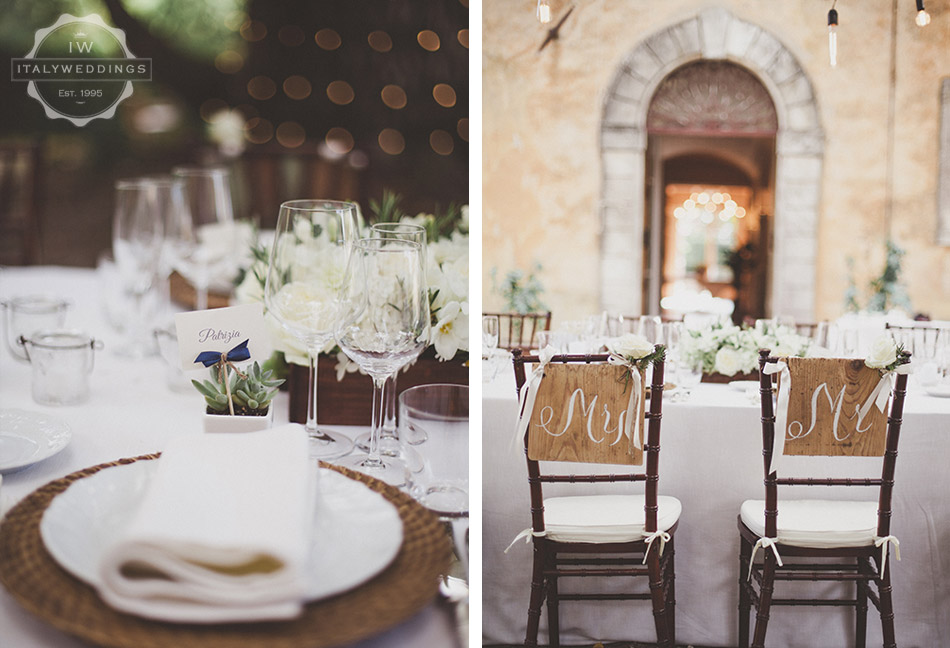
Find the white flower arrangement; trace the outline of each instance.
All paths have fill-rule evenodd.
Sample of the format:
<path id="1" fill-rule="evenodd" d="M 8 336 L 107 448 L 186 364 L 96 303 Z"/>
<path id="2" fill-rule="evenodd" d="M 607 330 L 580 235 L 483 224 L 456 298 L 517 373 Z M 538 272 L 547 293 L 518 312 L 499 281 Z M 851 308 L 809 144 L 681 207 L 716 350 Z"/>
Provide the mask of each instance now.
<path id="1" fill-rule="evenodd" d="M 436 217 L 428 214 L 400 217 L 399 222 L 417 224 L 426 227 L 431 239 L 427 247 L 427 280 L 429 291 L 431 322 L 431 343 L 439 360 L 445 362 L 469 351 L 468 325 L 469 321 L 468 280 L 469 270 L 468 207 L 462 206 L 455 230 L 450 235 L 438 237 Z M 255 250 L 255 259 L 234 290 L 235 303 L 263 302 L 263 285 L 267 270 L 268 247 Z M 328 289 L 342 280 L 332 263 L 328 265 L 323 256 L 308 253 L 309 245 L 300 245 L 295 249 L 298 263 L 308 268 L 308 282 L 311 291 L 320 291 L 321 286 Z M 283 352 L 288 363 L 303 365 L 309 364 L 306 348 L 270 316 L 265 314 L 275 350 Z M 342 353 L 336 353 L 337 363 L 335 367 L 339 381 L 347 374 L 357 372 L 359 367 Z M 303 239 L 314 236 L 306 228 L 295 234 Z M 334 353 L 335 343 L 330 342 L 322 352 Z M 365 226 L 360 236 L 370 236 L 369 228 Z M 314 316 L 308 312 L 301 312 L 301 317 Z"/>
<path id="2" fill-rule="evenodd" d="M 628 333 L 609 341 L 606 345 L 608 351 L 612 354 L 622 357 L 628 362 L 637 366 L 640 370 L 644 369 L 649 365 L 665 357 L 665 347 L 656 345 L 642 336 L 632 333 Z"/>
<path id="3" fill-rule="evenodd" d="M 758 367 L 758 350 L 768 347 L 775 356 L 795 356 L 804 357 L 810 345 L 810 340 L 797 334 L 791 328 L 783 326 L 763 327 L 758 329 L 740 328 L 728 320 L 723 319 L 702 330 L 688 330 L 681 341 L 679 352 L 687 362 L 702 366 L 703 373 L 717 373 L 729 376 L 756 371 Z"/>
<path id="4" fill-rule="evenodd" d="M 903 346 L 898 344 L 891 336 L 884 334 L 875 339 L 870 348 L 865 361 L 866 366 L 880 370 L 881 374 L 893 371 L 900 365 L 905 363 L 905 352 Z"/>

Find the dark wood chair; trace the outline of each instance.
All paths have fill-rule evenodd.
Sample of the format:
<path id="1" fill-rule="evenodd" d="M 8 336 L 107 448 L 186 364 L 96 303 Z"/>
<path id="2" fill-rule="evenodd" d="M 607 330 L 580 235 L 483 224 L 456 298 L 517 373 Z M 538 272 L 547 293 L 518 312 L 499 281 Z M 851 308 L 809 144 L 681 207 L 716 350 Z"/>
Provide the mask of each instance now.
<path id="1" fill-rule="evenodd" d="M 907 374 L 897 374 L 887 415 L 873 407 L 860 436 L 846 437 L 845 430 L 838 436 L 839 419 L 832 419 L 832 425 L 823 425 L 822 415 L 805 431 L 795 427 L 804 404 L 824 387 L 848 405 L 862 405 L 880 375 L 861 360 L 814 358 L 773 359 L 767 350 L 759 351 L 762 437 L 765 472 L 765 500 L 749 500 L 743 503 L 738 521 L 740 540 L 739 571 L 739 647 L 748 648 L 751 607 L 757 609 L 751 646 L 763 648 L 772 605 L 839 606 L 856 608 L 855 646 L 865 647 L 868 600 L 880 611 L 885 648 L 895 647 L 894 613 L 890 580 L 891 563 L 887 560 L 894 538 L 891 534 L 891 501 Z M 772 460 L 782 448 L 785 455 L 818 456 L 884 456 L 881 478 L 781 477 Z M 854 582 L 857 595 L 852 599 L 773 598 L 775 581 Z M 778 486 L 869 487 L 877 489 L 877 501 L 789 500 L 778 498 Z M 789 380 L 789 406 L 787 419 L 773 408 L 773 384 L 765 365 L 781 361 L 797 368 L 793 374 L 783 371 L 779 380 L 780 400 L 782 380 Z M 773 447 L 776 433 L 785 435 L 786 429 L 790 432 L 779 440 L 785 445 Z M 762 547 L 763 562 L 754 563 L 754 555 Z M 777 417 L 784 429 L 775 432 Z M 838 383 L 844 384 L 844 391 L 838 394 Z M 857 419 L 857 428 L 862 430 L 862 418 Z M 903 362 L 909 362 L 909 355 L 903 355 Z"/>
<path id="2" fill-rule="evenodd" d="M 637 408 L 639 433 L 632 431 L 627 446 L 618 447 L 620 426 L 614 445 L 590 443 L 585 423 L 578 429 L 565 424 L 565 432 L 556 437 L 539 431 L 531 412 L 524 438 L 531 502 L 532 526 L 522 534 L 531 537 L 534 552 L 532 581 L 525 644 L 536 647 L 542 604 L 547 601 L 550 646 L 559 646 L 559 605 L 561 601 L 589 600 L 651 600 L 659 646 L 672 647 L 675 641 L 674 535 L 682 506 L 676 498 L 658 496 L 660 434 L 664 369 L 662 360 L 654 364 L 648 412 L 644 393 Z M 564 412 L 575 388 L 591 390 L 604 402 L 622 402 L 625 409 L 634 387 L 622 380 L 625 368 L 607 364 L 608 355 L 557 355 L 545 367 L 538 383 L 535 410 L 546 417 L 548 406 L 537 407 L 543 403 L 553 402 L 551 419 L 560 431 Z M 561 579 L 580 577 L 646 577 L 649 587 L 639 591 L 602 593 L 568 593 L 561 590 Z M 542 484 L 634 482 L 645 482 L 644 494 L 590 495 L 544 498 Z M 622 464 L 622 471 L 615 474 L 551 474 L 541 471 L 540 461 L 567 462 L 591 470 L 591 463 Z M 518 392 L 525 388 L 525 364 L 540 362 L 538 356 L 525 355 L 515 348 L 513 360 Z M 641 439 L 645 427 L 648 434 L 637 455 L 633 438 Z M 579 373 L 585 367 L 592 367 L 599 378 L 593 381 L 588 373 Z M 543 391 L 549 379 L 550 391 Z"/>
<path id="3" fill-rule="evenodd" d="M 498 348 L 510 351 L 517 349 L 528 351 L 537 347 L 537 333 L 550 330 L 551 318 L 551 311 L 541 313 L 520 313 L 506 312 L 484 313 L 484 315 L 497 317 L 499 321 L 499 341 Z"/>

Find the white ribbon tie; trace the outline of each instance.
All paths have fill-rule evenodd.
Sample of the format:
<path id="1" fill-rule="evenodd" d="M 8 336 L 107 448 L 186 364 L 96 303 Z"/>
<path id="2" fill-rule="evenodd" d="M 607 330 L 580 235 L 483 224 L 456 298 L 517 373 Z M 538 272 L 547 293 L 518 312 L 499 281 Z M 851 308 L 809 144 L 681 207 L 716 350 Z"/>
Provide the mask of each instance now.
<path id="1" fill-rule="evenodd" d="M 642 450 L 642 446 L 640 428 L 639 401 L 642 390 L 642 378 L 638 367 L 624 357 L 612 352 L 608 358 L 609 364 L 627 368 L 631 377 L 632 383 L 627 409 L 627 415 L 624 428 L 624 434 L 630 442 L 630 453 L 632 456 L 634 448 Z"/>
<path id="2" fill-rule="evenodd" d="M 523 387 L 519 398 L 518 419 L 516 427 L 516 434 L 513 444 L 517 448 L 518 441 L 523 439 L 531 419 L 538 391 L 545 367 L 558 352 L 553 346 L 549 345 L 538 352 L 539 364 L 532 372 L 528 381 Z"/>
<path id="3" fill-rule="evenodd" d="M 772 538 L 762 537 L 754 544 L 750 558 L 748 575 L 747 578 L 751 580 L 751 578 L 755 555 L 760 547 L 765 548 L 771 548 L 775 556 L 779 566 L 783 566 L 783 562 L 776 546 L 778 541 L 777 538 Z"/>
<path id="4" fill-rule="evenodd" d="M 788 409 L 790 395 L 791 381 L 790 371 L 786 362 L 778 361 L 765 364 L 762 370 L 766 375 L 780 374 L 779 383 L 779 390 L 775 414 L 776 421 L 774 428 L 772 452 L 769 473 L 776 471 L 784 453 L 785 440 L 787 427 Z"/>
<path id="5" fill-rule="evenodd" d="M 893 535 L 889 535 L 884 537 L 876 537 L 874 541 L 876 547 L 881 547 L 881 565 L 880 576 L 883 580 L 885 571 L 889 543 L 894 545 L 896 559 L 900 562 L 900 544 L 898 539 Z"/>
<path id="6" fill-rule="evenodd" d="M 527 545 L 533 537 L 545 537 L 548 533 L 545 531 L 538 532 L 529 527 L 523 530 L 519 533 L 516 536 L 504 551 L 505 555 L 520 539 L 524 538 Z"/>
<path id="7" fill-rule="evenodd" d="M 642 564 L 646 564 L 649 553 L 653 542 L 658 539 L 660 540 L 659 549 L 659 556 L 662 556 L 666 544 L 671 538 L 670 534 L 661 530 L 645 535 L 646 547 L 643 559 Z"/>

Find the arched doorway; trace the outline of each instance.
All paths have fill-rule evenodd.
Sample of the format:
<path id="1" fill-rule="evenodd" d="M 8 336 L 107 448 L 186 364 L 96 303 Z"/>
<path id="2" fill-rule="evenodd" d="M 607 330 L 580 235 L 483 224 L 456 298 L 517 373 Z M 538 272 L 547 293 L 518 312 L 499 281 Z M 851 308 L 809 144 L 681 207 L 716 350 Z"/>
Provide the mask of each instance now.
<path id="1" fill-rule="evenodd" d="M 642 312 L 678 315 L 714 305 L 732 314 L 735 321 L 765 316 L 773 198 L 772 175 L 778 121 L 773 103 L 765 87 L 750 72 L 732 62 L 700 60 L 684 65 L 667 75 L 654 92 L 647 114 L 647 197 L 649 205 L 645 216 L 644 289 Z"/>
<path id="2" fill-rule="evenodd" d="M 771 267 L 776 269 L 766 279 L 766 314 L 787 314 L 800 321 L 814 321 L 818 211 L 824 140 L 812 85 L 793 53 L 770 33 L 756 25 L 741 20 L 725 9 L 714 8 L 657 32 L 636 45 L 621 63 L 606 94 L 601 129 L 603 181 L 601 199 L 602 240 L 600 293 L 602 309 L 630 314 L 642 309 L 645 295 L 645 220 L 656 184 L 647 185 L 656 170 L 646 154 L 648 146 L 647 112 L 658 87 L 674 70 L 694 61 L 732 61 L 748 71 L 763 85 L 772 101 L 777 122 L 774 146 Z M 727 158 L 741 168 L 741 161 Z"/>

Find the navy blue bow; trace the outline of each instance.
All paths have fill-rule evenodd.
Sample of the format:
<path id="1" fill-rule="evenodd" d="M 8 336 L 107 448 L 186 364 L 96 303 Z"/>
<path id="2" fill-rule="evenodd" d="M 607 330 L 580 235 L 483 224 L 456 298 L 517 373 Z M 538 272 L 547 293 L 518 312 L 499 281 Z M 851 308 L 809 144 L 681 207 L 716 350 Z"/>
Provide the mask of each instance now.
<path id="1" fill-rule="evenodd" d="M 205 351 L 200 353 L 194 362 L 201 363 L 207 368 L 219 363 L 226 363 L 237 362 L 249 359 L 251 356 L 247 347 L 249 338 L 225 353 L 227 354 L 213 351 Z"/>

